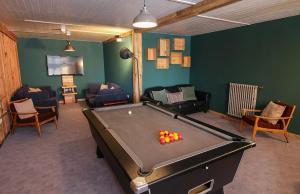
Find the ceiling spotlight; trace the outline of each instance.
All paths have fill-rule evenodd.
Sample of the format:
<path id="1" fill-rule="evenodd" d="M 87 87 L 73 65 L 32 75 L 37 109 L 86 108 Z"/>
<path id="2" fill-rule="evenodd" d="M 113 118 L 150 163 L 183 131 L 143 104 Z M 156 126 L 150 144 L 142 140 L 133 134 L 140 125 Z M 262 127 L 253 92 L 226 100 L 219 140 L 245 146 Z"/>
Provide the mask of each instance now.
<path id="1" fill-rule="evenodd" d="M 62 33 L 66 33 L 66 25 L 65 24 L 61 24 L 60 27 L 60 29 Z"/>
<path id="2" fill-rule="evenodd" d="M 144 1 L 144 5 L 142 9 L 141 9 L 139 14 L 134 18 L 133 22 L 133 26 L 137 28 L 152 28 L 157 26 L 157 21 L 155 17 L 148 11 L 146 7 L 145 0 Z"/>
<path id="3" fill-rule="evenodd" d="M 116 35 L 115 38 L 116 38 L 116 42 L 122 42 L 123 40 L 121 36 L 120 35 Z"/>

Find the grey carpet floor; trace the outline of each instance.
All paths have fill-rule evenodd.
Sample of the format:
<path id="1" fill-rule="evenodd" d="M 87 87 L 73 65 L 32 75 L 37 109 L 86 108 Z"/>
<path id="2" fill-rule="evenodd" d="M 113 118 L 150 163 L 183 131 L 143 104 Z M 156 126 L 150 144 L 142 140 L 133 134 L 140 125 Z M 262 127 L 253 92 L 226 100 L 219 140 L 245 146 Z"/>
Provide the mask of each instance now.
<path id="1" fill-rule="evenodd" d="M 59 128 L 55 129 L 54 123 L 43 125 L 43 136 L 39 138 L 34 128 L 18 128 L 16 134 L 9 136 L 3 145 L 0 149 L 0 194 L 95 194 L 122 194 L 123 192 L 114 174 L 103 159 L 97 159 L 95 153 L 95 143 L 90 133 L 87 122 L 81 112 L 81 107 L 77 104 L 72 104 L 68 105 L 62 105 L 60 109 Z M 276 193 L 296 194 L 300 194 L 300 141 L 290 136 L 291 143 L 287 144 L 283 142 L 283 138 L 278 135 L 259 133 L 257 139 L 257 147 L 247 151 L 243 158 L 233 183 L 225 187 L 225 193 L 229 194 L 278 194 Z M 210 113 L 198 113 L 190 116 L 237 133 L 238 122 L 226 120 L 220 116 Z M 250 137 L 251 133 L 250 129 L 246 129 L 241 132 L 245 137 Z"/>

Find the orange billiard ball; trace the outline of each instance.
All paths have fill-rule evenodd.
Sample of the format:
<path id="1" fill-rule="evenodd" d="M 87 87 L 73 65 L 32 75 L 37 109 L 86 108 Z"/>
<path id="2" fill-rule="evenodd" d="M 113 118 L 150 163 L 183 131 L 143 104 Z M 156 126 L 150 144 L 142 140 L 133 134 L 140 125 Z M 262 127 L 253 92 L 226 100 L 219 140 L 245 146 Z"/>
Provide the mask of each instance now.
<path id="1" fill-rule="evenodd" d="M 164 132 L 161 132 L 159 133 L 161 137 L 162 136 L 164 135 Z"/>
<path id="2" fill-rule="evenodd" d="M 160 139 L 164 139 L 166 137 L 164 136 L 160 136 Z"/>

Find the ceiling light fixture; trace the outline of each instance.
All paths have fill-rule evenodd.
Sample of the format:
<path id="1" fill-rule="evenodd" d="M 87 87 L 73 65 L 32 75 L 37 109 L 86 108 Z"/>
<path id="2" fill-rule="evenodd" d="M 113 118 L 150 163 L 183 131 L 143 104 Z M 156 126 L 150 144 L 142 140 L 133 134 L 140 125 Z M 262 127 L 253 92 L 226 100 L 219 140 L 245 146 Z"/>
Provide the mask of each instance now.
<path id="1" fill-rule="evenodd" d="M 70 31 L 66 31 L 66 34 L 68 38 L 67 42 L 67 46 L 66 44 L 64 51 L 70 52 L 74 52 L 75 50 L 73 46 L 72 46 L 70 41 L 69 38 L 71 36 L 71 32 Z"/>
<path id="2" fill-rule="evenodd" d="M 115 36 L 116 40 L 116 42 L 122 42 L 123 40 L 121 36 L 120 35 L 116 35 L 118 36 Z"/>
<path id="3" fill-rule="evenodd" d="M 195 5 L 196 3 L 191 1 L 185 0 L 168 0 L 173 2 L 180 3 L 190 5 Z"/>
<path id="4" fill-rule="evenodd" d="M 134 18 L 133 22 L 133 26 L 137 28 L 152 28 L 157 26 L 157 21 L 155 17 L 148 11 L 146 7 L 145 0 L 144 0 L 144 4 L 142 9 L 141 9 L 139 14 Z"/>
<path id="5" fill-rule="evenodd" d="M 60 29 L 62 33 L 66 33 L 66 25 L 64 24 L 60 24 Z"/>

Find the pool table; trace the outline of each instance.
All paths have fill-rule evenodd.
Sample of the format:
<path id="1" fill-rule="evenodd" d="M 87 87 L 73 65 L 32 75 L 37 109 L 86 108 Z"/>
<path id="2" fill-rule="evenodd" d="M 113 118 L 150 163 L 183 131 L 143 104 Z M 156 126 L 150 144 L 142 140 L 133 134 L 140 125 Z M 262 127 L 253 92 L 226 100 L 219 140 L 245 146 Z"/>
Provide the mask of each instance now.
<path id="1" fill-rule="evenodd" d="M 93 109 L 86 109 L 82 111 L 89 121 L 91 132 L 97 144 L 97 152 L 98 157 L 106 159 L 108 163 L 116 174 L 119 181 L 126 193 L 145 194 L 183 194 L 224 193 L 223 186 L 232 182 L 242 157 L 244 150 L 255 146 L 255 143 L 247 140 L 240 136 L 212 126 L 189 117 L 168 111 L 164 108 L 148 102 L 145 103 L 125 105 Z M 159 139 L 159 130 L 166 130 L 175 131 L 183 134 L 183 140 L 161 145 Z"/>

